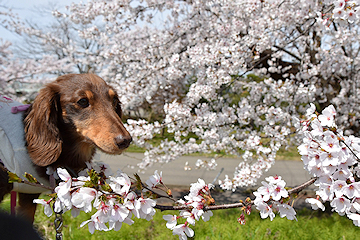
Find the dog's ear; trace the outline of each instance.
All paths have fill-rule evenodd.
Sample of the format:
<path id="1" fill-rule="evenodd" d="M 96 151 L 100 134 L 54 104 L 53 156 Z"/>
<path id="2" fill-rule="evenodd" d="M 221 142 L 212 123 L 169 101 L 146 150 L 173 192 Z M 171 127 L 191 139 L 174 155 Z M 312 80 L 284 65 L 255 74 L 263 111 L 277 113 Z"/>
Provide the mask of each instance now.
<path id="1" fill-rule="evenodd" d="M 62 141 L 59 134 L 59 130 L 57 126 L 58 122 L 59 114 L 61 114 L 59 87 L 56 83 L 47 84 L 43 89 L 41 89 L 24 120 L 24 124 L 25 136 L 27 144 L 28 153 L 34 164 L 41 166 L 48 166 L 58 159 L 62 151 Z"/>

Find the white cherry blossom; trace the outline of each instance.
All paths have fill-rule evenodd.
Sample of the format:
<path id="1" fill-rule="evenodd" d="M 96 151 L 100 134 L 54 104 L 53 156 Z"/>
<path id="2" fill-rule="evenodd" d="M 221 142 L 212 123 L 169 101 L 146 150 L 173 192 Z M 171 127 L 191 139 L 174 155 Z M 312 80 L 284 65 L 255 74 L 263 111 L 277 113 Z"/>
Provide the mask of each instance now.
<path id="1" fill-rule="evenodd" d="M 321 209 L 323 211 L 325 211 L 325 206 L 318 200 L 314 198 L 309 198 L 305 199 L 306 200 L 304 201 L 310 204 L 311 204 L 312 209 L 314 210 Z"/>
<path id="2" fill-rule="evenodd" d="M 163 219 L 167 221 L 166 226 L 168 228 L 172 230 L 174 229 L 177 224 L 177 216 L 175 215 L 165 215 L 164 214 Z"/>
<path id="3" fill-rule="evenodd" d="M 51 207 L 50 202 L 48 202 L 43 199 L 35 199 L 34 198 L 33 203 L 40 204 L 44 206 L 44 214 L 49 217 L 52 216 L 53 212 L 52 208 Z"/>

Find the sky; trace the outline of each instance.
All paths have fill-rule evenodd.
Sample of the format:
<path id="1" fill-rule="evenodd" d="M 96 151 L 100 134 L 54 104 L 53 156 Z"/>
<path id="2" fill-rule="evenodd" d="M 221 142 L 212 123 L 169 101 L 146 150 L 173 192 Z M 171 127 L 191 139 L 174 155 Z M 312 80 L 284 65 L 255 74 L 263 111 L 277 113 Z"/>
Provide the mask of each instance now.
<path id="1" fill-rule="evenodd" d="M 32 22 L 40 24 L 47 21 L 51 20 L 50 14 L 45 16 L 38 12 L 37 9 L 41 9 L 42 7 L 49 6 L 49 4 L 55 4 L 60 7 L 60 10 L 65 9 L 64 6 L 69 5 L 73 2 L 80 2 L 80 0 L 63 0 L 59 1 L 51 0 L 0 0 L 0 5 L 6 6 L 12 9 L 13 12 L 18 14 L 22 20 L 28 20 Z M 0 26 L 0 38 L 11 41 L 16 41 L 17 37 L 13 34 Z M 82 1 L 86 3 L 86 0 Z"/>

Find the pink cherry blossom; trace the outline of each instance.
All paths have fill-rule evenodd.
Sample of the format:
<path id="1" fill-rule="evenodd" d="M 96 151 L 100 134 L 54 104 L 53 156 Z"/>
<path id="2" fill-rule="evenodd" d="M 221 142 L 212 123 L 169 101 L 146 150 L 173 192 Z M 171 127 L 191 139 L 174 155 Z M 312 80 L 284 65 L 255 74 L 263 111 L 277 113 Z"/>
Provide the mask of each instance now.
<path id="1" fill-rule="evenodd" d="M 285 188 L 285 184 L 287 184 L 283 181 L 280 181 L 275 184 L 274 183 L 274 188 L 271 194 L 272 199 L 276 201 L 278 201 L 282 198 L 284 198 L 288 197 L 288 193 L 286 189 Z"/>
<path id="2" fill-rule="evenodd" d="M 346 185 L 344 189 L 343 188 L 343 192 L 348 198 L 352 199 L 353 198 L 360 198 L 360 184 L 359 182 L 356 182 Z"/>
<path id="3" fill-rule="evenodd" d="M 129 217 L 129 213 L 130 213 L 129 209 L 125 206 L 114 201 L 113 202 L 111 208 L 110 221 L 117 222 L 124 222 L 127 217 Z"/>
<path id="4" fill-rule="evenodd" d="M 334 208 L 334 210 L 340 214 L 340 215 L 344 215 L 346 211 L 347 210 L 351 207 L 350 202 L 347 198 L 343 197 L 336 197 L 331 201 L 330 206 Z"/>
<path id="5" fill-rule="evenodd" d="M 135 206 L 136 209 L 139 209 L 140 217 L 145 219 L 150 220 L 152 216 L 156 213 L 155 209 L 153 208 L 156 204 L 156 202 L 154 200 L 150 199 L 145 199 L 141 197 L 136 201 Z"/>
<path id="6" fill-rule="evenodd" d="M 274 190 L 274 186 L 263 181 L 263 183 L 262 181 L 263 186 L 259 187 L 257 191 L 258 193 L 262 195 L 263 202 L 264 200 L 265 202 L 269 200 Z"/>

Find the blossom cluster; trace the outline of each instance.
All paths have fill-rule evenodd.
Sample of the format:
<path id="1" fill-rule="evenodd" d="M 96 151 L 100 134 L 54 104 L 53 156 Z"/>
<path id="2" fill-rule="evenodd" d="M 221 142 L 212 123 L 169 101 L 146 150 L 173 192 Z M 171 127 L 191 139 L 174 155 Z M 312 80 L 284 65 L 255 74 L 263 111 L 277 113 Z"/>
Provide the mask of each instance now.
<path id="1" fill-rule="evenodd" d="M 50 167 L 47 173 L 52 175 L 60 181 L 54 190 L 55 194 L 51 194 L 51 200 L 37 199 L 33 202 L 44 206 L 44 212 L 49 218 L 53 212 L 58 213 L 63 213 L 70 210 L 73 217 L 77 217 L 81 211 L 88 213 L 95 211 L 89 219 L 81 223 L 80 227 L 87 225 L 91 234 L 97 230 L 101 231 L 120 230 L 123 223 L 132 225 L 134 222 L 133 218 L 151 220 L 155 212 L 156 201 L 152 199 L 143 197 L 144 193 L 149 196 L 159 197 L 155 190 L 160 190 L 162 186 L 166 188 L 167 196 L 171 196 L 171 192 L 162 181 L 162 173 L 156 170 L 152 176 L 143 184 L 140 178 L 132 179 L 125 173 L 118 171 L 117 175 L 112 177 L 112 172 L 107 164 L 96 162 L 97 163 L 88 164 L 88 168 L 79 173 L 79 177 L 72 177 L 66 169 L 58 168 L 55 172 Z M 198 182 L 191 185 L 189 194 L 182 199 L 177 201 L 176 205 L 182 209 L 178 216 L 174 215 L 166 215 L 163 217 L 166 222 L 166 227 L 172 230 L 174 235 L 178 235 L 180 239 L 186 239 L 194 236 L 194 232 L 189 225 L 195 225 L 195 222 L 201 219 L 208 222 L 213 213 L 204 209 L 206 207 L 214 204 L 214 200 L 211 196 L 210 191 L 213 185 L 205 183 L 202 179 L 198 179 Z M 134 189 L 134 186 L 141 190 L 139 195 Z M 184 223 L 178 223 L 178 219 L 184 219 Z"/>
<path id="2" fill-rule="evenodd" d="M 163 217 L 167 222 L 166 227 L 172 230 L 174 235 L 178 235 L 180 239 L 187 239 L 187 237 L 194 237 L 194 231 L 190 227 L 190 225 L 195 225 L 195 222 L 200 220 L 200 217 L 204 221 L 208 221 L 213 214 L 211 210 L 205 211 L 204 207 L 214 204 L 214 199 L 211 197 L 210 190 L 213 186 L 210 184 L 206 184 L 202 179 L 198 179 L 198 182 L 191 184 L 190 192 L 188 195 L 184 196 L 185 200 L 179 200 L 178 204 L 188 207 L 184 210 L 180 210 L 179 216 L 175 215 L 164 215 Z M 178 224 L 177 222 L 180 218 L 185 219 L 185 223 Z"/>
<path id="3" fill-rule="evenodd" d="M 339 22 L 343 21 L 347 21 L 351 23 L 352 23 L 358 20 L 360 16 L 360 1 L 358 0 L 342 0 L 330 1 L 328 0 L 323 2 L 327 3 L 331 3 L 334 4 L 334 9 L 332 10 L 333 16 L 334 19 Z"/>
<path id="4" fill-rule="evenodd" d="M 253 193 L 256 197 L 253 204 L 257 207 L 255 208 L 260 211 L 260 215 L 262 219 L 269 217 L 271 222 L 275 216 L 274 209 L 279 212 L 281 218 L 286 217 L 290 220 L 296 220 L 296 213 L 292 206 L 284 202 L 289 196 L 288 192 L 285 188 L 286 182 L 282 180 L 281 176 L 277 176 L 273 177 L 271 176 L 264 179 L 268 182 L 262 181 L 262 186 L 260 187 Z"/>
<path id="5" fill-rule="evenodd" d="M 113 230 L 117 231 L 121 229 L 123 222 L 130 225 L 134 223 L 132 217 L 150 220 L 156 212 L 154 208 L 156 202 L 149 198 L 145 198 L 141 195 L 139 196 L 132 188 L 133 182 L 126 173 L 119 172 L 114 176 L 110 176 L 111 172 L 107 164 L 100 163 L 98 164 L 89 165 L 87 170 L 82 172 L 79 177 L 75 178 L 70 176 L 66 169 L 58 168 L 54 174 L 57 175 L 60 181 L 58 185 L 55 189 L 56 196 L 47 201 L 43 199 L 35 199 L 33 202 L 44 205 L 44 212 L 49 218 L 52 214 L 51 202 L 53 204 L 53 208 L 56 213 L 64 212 L 71 210 L 72 217 L 77 217 L 81 211 L 88 213 L 95 209 L 96 211 L 90 219 L 81 223 L 81 227 L 87 224 L 90 232 L 93 234 L 95 230 L 106 231 Z"/>
<path id="6" fill-rule="evenodd" d="M 306 115 L 307 119 L 300 122 L 299 126 L 299 131 L 303 136 L 303 142 L 298 148 L 305 169 L 317 179 L 314 184 L 317 188 L 316 194 L 319 196 L 315 199 L 306 200 L 312 205 L 313 209 L 325 209 L 321 201 L 329 201 L 332 209 L 340 215 L 345 215 L 352 220 L 356 226 L 360 226 L 360 183 L 358 180 L 360 176 L 360 168 L 358 167 L 360 148 L 360 139 L 351 135 L 346 137 L 335 123 L 336 109 L 331 105 L 325 108 L 321 114 L 317 113 L 315 105 L 311 103 L 311 107 L 307 110 Z"/>

